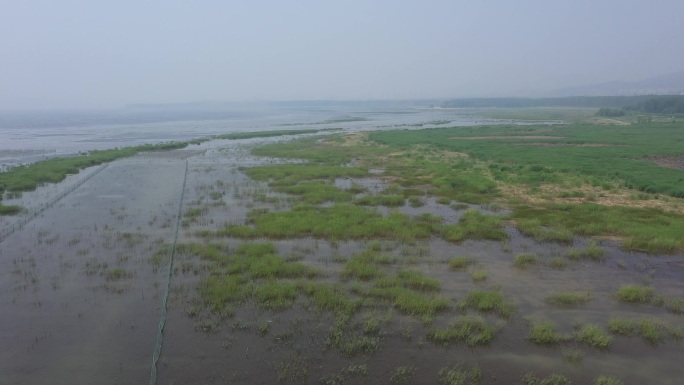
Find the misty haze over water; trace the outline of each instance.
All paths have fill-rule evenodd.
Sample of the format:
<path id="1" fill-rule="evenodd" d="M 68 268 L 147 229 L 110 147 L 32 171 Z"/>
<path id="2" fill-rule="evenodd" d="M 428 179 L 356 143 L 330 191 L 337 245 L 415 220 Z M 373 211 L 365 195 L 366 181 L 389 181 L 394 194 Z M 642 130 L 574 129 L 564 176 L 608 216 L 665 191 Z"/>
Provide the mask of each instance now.
<path id="1" fill-rule="evenodd" d="M 147 106 L 134 106 L 113 110 L 89 111 L 0 112 L 0 163 L 12 164 L 36 161 L 46 156 L 63 155 L 92 150 L 190 139 L 237 132 L 296 129 L 323 129 L 372 130 L 394 128 L 424 128 L 448 125 L 459 126 L 500 122 L 495 120 L 466 115 L 457 110 L 433 108 L 408 103 L 352 102 L 343 103 L 329 102 L 293 102 L 276 104 L 240 104 L 219 108 L 209 108 L 205 105 Z"/>

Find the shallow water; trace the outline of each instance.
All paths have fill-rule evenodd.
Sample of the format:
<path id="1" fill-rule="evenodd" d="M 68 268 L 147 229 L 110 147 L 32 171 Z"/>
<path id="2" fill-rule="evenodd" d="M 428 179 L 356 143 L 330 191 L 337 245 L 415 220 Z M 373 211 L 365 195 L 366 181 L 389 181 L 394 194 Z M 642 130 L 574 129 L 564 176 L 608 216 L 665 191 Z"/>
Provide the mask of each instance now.
<path id="1" fill-rule="evenodd" d="M 532 372 L 540 376 L 561 372 L 577 383 L 591 383 L 598 375 L 614 375 L 628 384 L 679 384 L 684 372 L 679 361 L 684 351 L 683 343 L 668 336 L 656 347 L 637 337 L 615 337 L 607 352 L 573 342 L 550 347 L 538 346 L 527 341 L 530 323 L 552 321 L 561 333 L 572 333 L 577 323 L 595 323 L 605 329 L 610 317 L 653 318 L 669 326 L 682 325 L 682 317 L 657 306 L 621 304 L 612 297 L 622 284 L 650 284 L 661 294 L 684 297 L 684 256 L 654 256 L 622 251 L 609 241 L 600 241 L 607 254 L 604 261 L 572 260 L 564 270 L 551 269 L 547 261 L 588 243 L 579 237 L 573 245 L 539 244 L 509 228 L 509 242 L 466 241 L 457 245 L 436 238 L 409 244 L 381 240 L 382 251 L 394 259 L 387 272 L 403 269 L 418 270 L 441 281 L 443 294 L 455 309 L 438 315 L 430 326 L 382 304 L 366 307 L 351 323 L 360 331 L 365 314 L 375 314 L 388 319 L 379 333 L 379 351 L 350 357 L 324 346 L 333 319 L 308 309 L 304 298 L 284 312 L 263 311 L 251 302 L 240 308 L 234 317 L 222 319 L 208 312 L 190 316 L 200 305 L 195 287 L 208 273 L 205 262 L 187 255 L 178 254 L 172 279 L 169 313 L 158 371 L 158 384 L 225 383 L 274 384 L 317 384 L 353 364 L 367 364 L 367 377 L 348 377 L 345 383 L 388 383 L 399 367 L 413 368 L 407 384 L 437 383 L 439 369 L 456 365 L 481 367 L 484 384 L 517 384 L 524 373 Z M 217 230 L 227 223 L 243 224 L 251 209 L 286 210 L 289 199 L 246 177 L 241 168 L 275 162 L 249 155 L 248 146 L 280 140 L 276 138 L 240 141 L 212 141 L 190 149 L 140 155 L 111 163 L 0 242 L 0 369 L 0 383 L 19 384 L 52 383 L 148 383 L 164 288 L 166 256 L 158 266 L 152 262 L 154 254 L 172 242 L 186 163 L 188 168 L 183 210 L 207 208 L 207 213 L 182 223 L 179 242 L 199 241 L 194 232 L 201 229 Z M 447 347 L 437 346 L 425 338 L 430 327 L 443 327 L 460 314 L 455 308 L 471 289 L 500 289 L 518 310 L 489 346 L 471 348 L 460 342 Z M 320 282 L 347 284 L 338 278 L 345 260 L 368 247 L 370 242 L 321 240 L 305 238 L 273 241 L 282 255 L 291 255 L 325 273 Z M 56 185 L 47 186 L 17 199 L 32 210 L 42 208 L 95 169 Z M 591 291 L 591 301 L 575 308 L 562 308 L 544 304 L 547 294 L 562 290 Z M 424 198 L 424 206 L 398 208 L 410 216 L 426 212 L 444 217 L 451 224 L 464 212 Z M 473 256 L 477 267 L 489 271 L 489 278 L 481 283 L 472 282 L 469 269 L 451 272 L 446 261 L 455 256 Z M 538 255 L 539 263 L 522 270 L 514 266 L 513 259 L 523 252 Z M 579 349 L 584 356 L 578 366 L 563 359 L 563 349 Z M 383 184 L 372 178 L 360 181 L 379 191 Z M 243 241 L 235 239 L 213 239 L 235 247 Z M 112 279 L 112 270 L 119 268 L 127 274 Z M 498 316 L 484 315 L 490 323 L 503 322 Z M 3 219 L 6 227 L 21 217 Z M 351 180 L 337 182 L 342 187 L 351 186 Z M 259 332 L 267 324 L 268 333 Z"/>
<path id="2" fill-rule="evenodd" d="M 30 163 L 44 159 L 86 151 L 144 144 L 187 140 L 214 135 L 243 132 L 296 129 L 339 129 L 351 131 L 393 129 L 401 128 L 410 129 L 449 126 L 466 126 L 488 124 L 526 124 L 522 121 L 484 119 L 452 109 L 437 109 L 389 103 L 351 104 L 339 103 L 305 104 L 279 106 L 253 104 L 223 107 L 215 110 L 191 110 L 173 107 L 142 109 L 129 108 L 101 111 L 60 111 L 14 112 L 0 111 L 0 171 L 13 165 Z M 551 125 L 560 122 L 546 122 Z"/>
<path id="3" fill-rule="evenodd" d="M 590 383 L 600 375 L 615 375 L 628 384 L 656 383 L 678 384 L 684 373 L 677 360 L 683 351 L 682 343 L 667 336 L 656 348 L 639 337 L 614 337 L 610 350 L 602 351 L 573 341 L 549 347 L 535 345 L 526 339 L 532 323 L 552 321 L 561 333 L 572 334 L 577 324 L 598 324 L 605 330 L 609 319 L 615 317 L 650 318 L 672 327 L 680 326 L 683 318 L 656 306 L 620 304 L 613 297 L 622 284 L 651 284 L 659 293 L 680 296 L 684 294 L 684 269 L 675 267 L 683 256 L 653 256 L 621 250 L 609 241 L 601 242 L 607 257 L 600 262 L 586 260 L 572 261 L 561 271 L 548 266 L 551 258 L 566 255 L 570 249 L 587 247 L 587 240 L 578 238 L 573 245 L 539 244 L 509 228 L 510 240 L 505 242 L 466 241 L 460 244 L 434 239 L 406 245 L 390 241 L 381 242 L 383 252 L 393 256 L 394 262 L 389 271 L 404 268 L 419 270 L 441 282 L 443 295 L 455 305 L 473 289 L 500 289 L 516 306 L 517 312 L 489 346 L 471 348 L 459 342 L 447 347 L 437 346 L 425 339 L 429 327 L 444 327 L 460 313 L 453 310 L 436 316 L 433 324 L 427 326 L 386 306 L 361 311 L 385 314 L 391 319 L 380 334 L 380 347 L 377 352 L 350 357 L 323 346 L 333 320 L 306 309 L 306 301 L 300 300 L 291 311 L 277 312 L 261 310 L 254 304 L 248 303 L 232 318 L 220 319 L 207 314 L 193 317 L 187 315 L 199 305 L 194 287 L 207 273 L 202 269 L 203 262 L 189 256 L 182 256 L 180 261 L 193 267 L 175 275 L 172 284 L 176 287 L 159 378 L 162 383 L 189 383 L 200 381 L 210 384 L 229 383 L 318 383 L 352 364 L 367 364 L 366 383 L 388 383 L 397 367 L 411 367 L 414 371 L 406 383 L 438 383 L 437 374 L 441 368 L 457 365 L 481 367 L 484 384 L 517 384 L 524 373 L 532 372 L 539 376 L 562 373 L 572 378 L 574 383 Z M 224 223 L 243 223 L 247 210 L 257 208 L 277 209 L 271 204 L 252 199 L 255 193 L 279 196 L 262 184 L 247 180 L 239 170 L 217 167 L 196 172 L 193 176 L 195 185 L 208 186 L 215 180 L 224 180 L 226 192 L 237 186 L 244 186 L 238 195 L 226 195 L 222 205 L 213 206 L 204 222 L 198 221 L 185 230 L 185 240 L 192 241 L 192 229 L 217 229 Z M 320 282 L 338 283 L 344 260 L 368 247 L 366 242 L 334 242 L 306 238 L 291 240 L 274 241 L 282 255 L 296 255 L 304 263 L 326 273 Z M 591 301 L 574 309 L 547 305 L 544 300 L 551 292 L 562 291 L 591 291 Z M 489 271 L 489 278 L 484 283 L 474 283 L 468 274 L 470 270 L 450 271 L 445 263 L 453 256 L 472 256 L 479 267 Z M 421 208 L 406 206 L 397 209 L 412 216 L 425 212 L 445 217 L 446 222 L 455 223 L 463 211 L 440 205 L 429 197 Z M 514 267 L 514 257 L 523 253 L 538 255 L 539 264 L 524 269 Z M 372 192 L 381 190 L 377 179 L 339 180 L 334 184 L 347 189 L 354 182 L 367 186 Z M 583 356 L 580 364 L 569 363 L 563 357 L 564 349 L 580 349 Z M 209 204 L 208 189 L 195 189 L 193 200 L 200 206 Z M 234 239 L 216 240 L 235 246 L 241 242 Z M 259 330 L 267 322 L 270 331 L 263 335 Z M 363 378 L 350 378 L 345 383 L 361 383 Z M 487 316 L 491 323 L 502 322 L 496 316 Z M 202 165 L 202 156 L 190 161 Z M 354 323 L 363 322 L 363 315 L 358 315 Z M 246 160 L 250 164 L 259 164 L 258 160 Z"/>
<path id="4" fill-rule="evenodd" d="M 149 380 L 151 354 L 154 344 L 164 279 L 163 274 L 150 264 L 150 257 L 157 248 L 157 239 L 168 240 L 175 229 L 167 224 L 175 219 L 185 164 L 181 158 L 132 158 L 115 162 L 0 243 L 0 346 L 0 384 L 66 383 L 73 384 L 106 384 L 143 383 Z M 116 269 L 123 269 L 128 276 L 117 278 L 107 275 Z"/>

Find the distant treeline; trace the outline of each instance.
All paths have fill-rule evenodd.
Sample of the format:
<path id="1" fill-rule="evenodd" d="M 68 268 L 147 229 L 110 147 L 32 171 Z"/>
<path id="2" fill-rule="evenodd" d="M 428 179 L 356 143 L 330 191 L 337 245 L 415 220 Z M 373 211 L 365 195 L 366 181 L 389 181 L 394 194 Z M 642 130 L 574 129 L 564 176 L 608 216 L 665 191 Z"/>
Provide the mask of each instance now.
<path id="1" fill-rule="evenodd" d="M 671 96 L 664 96 L 652 97 L 636 104 L 624 107 L 628 111 L 632 111 L 653 114 L 666 114 L 670 115 L 677 114 L 684 114 L 684 95 L 673 95 Z"/>
<path id="2" fill-rule="evenodd" d="M 441 106 L 452 108 L 485 108 L 490 107 L 511 108 L 534 107 L 583 107 L 623 109 L 636 112 L 669 114 L 674 113 L 684 113 L 684 96 L 665 96 L 642 95 L 638 96 L 581 96 L 550 98 L 484 98 L 456 99 L 445 101 Z"/>

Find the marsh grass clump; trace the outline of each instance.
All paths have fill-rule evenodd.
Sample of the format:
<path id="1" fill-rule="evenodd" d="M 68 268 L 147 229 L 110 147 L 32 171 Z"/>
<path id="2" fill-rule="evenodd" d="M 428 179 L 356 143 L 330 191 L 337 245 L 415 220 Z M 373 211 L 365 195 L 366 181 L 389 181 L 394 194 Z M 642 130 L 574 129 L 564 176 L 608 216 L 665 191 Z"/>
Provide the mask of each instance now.
<path id="1" fill-rule="evenodd" d="M 349 295 L 343 288 L 323 283 L 317 283 L 309 281 L 298 281 L 298 289 L 310 298 L 311 302 L 319 312 L 329 312 L 338 315 L 342 315 L 349 316 L 358 310 L 361 304 L 362 299 L 350 299 Z"/>
<path id="2" fill-rule="evenodd" d="M 378 206 L 395 207 L 399 207 L 404 206 L 405 202 L 405 197 L 402 195 L 366 195 L 361 197 L 354 200 L 354 204 L 370 206 Z"/>
<path id="3" fill-rule="evenodd" d="M 352 257 L 346 264 L 341 276 L 345 279 L 355 278 L 366 281 L 383 276 L 385 272 L 379 267 L 380 261 L 379 256 L 372 252 L 365 252 Z"/>
<path id="4" fill-rule="evenodd" d="M 364 298 L 372 299 L 389 303 L 403 314 L 413 316 L 418 318 L 424 322 L 430 322 L 436 313 L 446 310 L 450 305 L 449 301 L 439 295 L 425 293 L 402 286 L 391 286 L 367 288 L 360 286 L 356 286 L 351 290 L 356 294 Z"/>
<path id="5" fill-rule="evenodd" d="M 575 365 L 580 365 L 583 359 L 583 352 L 579 349 L 569 348 L 567 349 L 563 349 L 562 354 L 564 360 L 569 363 Z"/>
<path id="6" fill-rule="evenodd" d="M 610 319 L 608 326 L 610 333 L 626 336 L 640 335 L 645 340 L 651 344 L 656 345 L 663 340 L 665 332 L 668 332 L 673 338 L 677 339 L 682 334 L 676 329 L 669 329 L 656 321 L 646 318 L 636 321 L 623 318 Z"/>
<path id="7" fill-rule="evenodd" d="M 589 345 L 595 348 L 602 349 L 607 349 L 610 344 L 612 339 L 611 336 L 607 335 L 602 329 L 595 325 L 586 325 L 577 332 L 576 339 L 578 341 Z"/>
<path id="8" fill-rule="evenodd" d="M 660 324 L 648 319 L 641 319 L 638 324 L 638 331 L 640 336 L 648 342 L 653 345 L 658 344 L 663 338 L 662 334 L 663 328 Z"/>
<path id="9" fill-rule="evenodd" d="M 502 317 L 507 318 L 513 315 L 515 308 L 513 304 L 504 299 L 503 293 L 496 291 L 476 290 L 468 293 L 464 303 L 467 306 L 479 311 L 496 313 Z"/>
<path id="10" fill-rule="evenodd" d="M 551 258 L 548 263 L 551 268 L 558 270 L 562 270 L 566 268 L 569 263 L 567 259 L 559 256 L 558 256 Z"/>
<path id="11" fill-rule="evenodd" d="M 439 329 L 434 329 L 429 332 L 428 338 L 437 344 L 442 345 L 448 345 L 456 341 L 460 341 L 464 342 L 469 346 L 478 346 L 488 344 L 496 335 L 498 328 L 489 324 L 480 316 L 463 315 L 458 317 L 451 322 L 447 328 Z"/>
<path id="12" fill-rule="evenodd" d="M 271 187 L 276 189 L 289 186 L 295 186 L 301 183 L 312 182 L 332 181 L 337 178 L 360 178 L 368 175 L 367 169 L 357 167 L 349 167 L 343 166 L 310 163 L 306 164 L 286 164 L 259 166 L 250 168 L 245 171 L 250 178 L 260 181 L 269 181 Z M 254 152 L 263 151 L 266 146 L 254 150 Z M 286 143 L 279 143 L 280 146 L 286 146 Z"/>
<path id="13" fill-rule="evenodd" d="M 108 281 L 119 281 L 125 279 L 132 278 L 134 274 L 134 273 L 126 270 L 122 268 L 117 267 L 112 269 L 105 272 L 104 271 L 105 279 Z"/>
<path id="14" fill-rule="evenodd" d="M 594 242 L 590 241 L 586 248 L 582 249 L 573 249 L 568 252 L 568 258 L 575 260 L 586 259 L 590 259 L 594 261 L 602 261 L 605 257 L 605 250 Z"/>
<path id="15" fill-rule="evenodd" d="M 475 262 L 474 258 L 470 257 L 464 257 L 459 256 L 451 258 L 448 262 L 449 268 L 452 270 L 462 270 L 473 264 Z"/>
<path id="16" fill-rule="evenodd" d="M 185 214 L 185 218 L 192 222 L 196 221 L 198 218 L 203 216 L 207 214 L 208 212 L 208 207 L 191 207 L 186 210 Z"/>
<path id="17" fill-rule="evenodd" d="M 0 215 L 15 215 L 20 213 L 22 209 L 20 206 L 14 205 L 4 205 L 0 203 Z"/>
<path id="18" fill-rule="evenodd" d="M 413 241 L 426 238 L 437 233 L 440 228 L 438 224 L 410 218 L 406 215 L 398 212 L 393 212 L 386 216 L 376 211 L 349 204 L 336 204 L 329 207 L 323 207 L 307 205 L 294 206 L 291 211 L 273 212 L 257 215 L 252 218 L 252 226 L 240 225 L 229 225 L 216 231 L 201 231 L 196 234 L 205 237 L 233 237 L 251 239 L 262 237 L 271 238 L 309 237 L 336 239 L 391 239 L 405 241 Z"/>
<path id="19" fill-rule="evenodd" d="M 348 202 L 352 200 L 353 196 L 351 192 L 341 190 L 334 186 L 323 182 L 314 181 L 310 182 L 306 182 L 294 185 L 274 185 L 275 191 L 292 195 L 294 195 L 300 203 L 313 204 L 319 204 L 327 202 Z"/>
<path id="20" fill-rule="evenodd" d="M 475 283 L 479 283 L 483 282 L 488 279 L 489 275 L 488 271 L 482 268 L 477 268 L 470 271 L 471 278 Z"/>
<path id="21" fill-rule="evenodd" d="M 295 284 L 286 282 L 279 282 L 268 282 L 254 286 L 254 297 L 259 306 L 267 309 L 276 310 L 281 310 L 291 307 L 295 302 L 297 295 L 297 288 Z"/>
<path id="22" fill-rule="evenodd" d="M 626 336 L 630 336 L 634 335 L 637 331 L 637 323 L 632 320 L 624 318 L 616 318 L 609 320 L 608 329 L 610 333 L 615 334 Z"/>
<path id="23" fill-rule="evenodd" d="M 158 249 L 152 256 L 150 259 L 150 262 L 155 269 L 155 270 L 159 268 L 163 264 L 167 263 L 170 257 L 171 251 L 171 246 L 163 246 Z"/>
<path id="24" fill-rule="evenodd" d="M 243 282 L 240 277 L 219 275 L 211 275 L 199 284 L 198 289 L 200 296 L 206 304 L 210 306 L 213 310 L 220 314 L 231 315 L 235 310 L 235 305 L 244 301 L 251 295 L 253 288 L 249 282 Z"/>
<path id="25" fill-rule="evenodd" d="M 321 385 L 342 385 L 347 383 L 350 378 L 359 377 L 364 380 L 368 373 L 368 368 L 367 364 L 360 364 L 358 365 L 352 365 L 337 372 L 337 373 L 322 377 L 319 381 Z"/>
<path id="26" fill-rule="evenodd" d="M 449 241 L 456 242 L 460 242 L 467 239 L 482 240 L 495 240 L 500 241 L 508 238 L 503 226 L 501 218 L 497 216 L 483 214 L 477 210 L 468 208 L 461 218 L 458 224 L 444 226 L 444 238 Z"/>
<path id="27" fill-rule="evenodd" d="M 666 297 L 663 302 L 663 306 L 669 311 L 675 314 L 684 314 L 684 298 L 670 297 Z"/>
<path id="28" fill-rule="evenodd" d="M 542 345 L 552 345 L 566 340 L 568 338 L 555 331 L 554 325 L 548 322 L 544 322 L 533 326 L 528 337 L 529 340 L 537 344 Z"/>
<path id="29" fill-rule="evenodd" d="M 653 288 L 644 286 L 634 285 L 624 285 L 618 290 L 617 295 L 617 299 L 623 302 L 634 303 L 641 303 L 645 304 L 650 302 L 654 298 L 655 292 Z"/>
<path id="30" fill-rule="evenodd" d="M 208 270 L 212 273 L 197 286 L 200 296 L 207 305 L 221 315 L 231 315 L 240 304 L 253 298 L 260 307 L 271 310 L 282 310 L 292 306 L 300 292 L 308 293 L 301 286 L 289 280 L 316 277 L 318 271 L 299 262 L 290 261 L 286 258 L 276 254 L 277 248 L 271 243 L 242 243 L 231 253 L 225 245 L 215 244 L 202 245 L 198 244 L 184 244 L 179 246 L 178 250 L 189 255 L 195 255 L 212 263 Z"/>
<path id="31" fill-rule="evenodd" d="M 524 385 L 570 385 L 571 383 L 570 379 L 567 376 L 559 374 L 552 374 L 546 377 L 538 377 L 531 373 L 527 373 L 523 376 L 522 381 Z"/>
<path id="32" fill-rule="evenodd" d="M 623 381 L 615 377 L 609 376 L 600 376 L 595 379 L 594 384 L 595 385 L 624 385 Z"/>
<path id="33" fill-rule="evenodd" d="M 400 366 L 395 369 L 390 379 L 390 383 L 395 384 L 401 385 L 409 383 L 415 372 L 417 368 L 410 366 Z"/>
<path id="34" fill-rule="evenodd" d="M 389 287 L 403 287 L 418 291 L 435 292 L 441 290 L 441 283 L 436 279 L 425 276 L 421 272 L 412 270 L 399 270 L 395 277 L 387 278 L 383 278 L 376 280 L 375 286 L 380 288 Z"/>
<path id="35" fill-rule="evenodd" d="M 380 349 L 380 337 L 365 335 L 357 330 L 349 330 L 351 316 L 345 315 L 336 319 L 335 323 L 331 328 L 325 340 L 324 345 L 324 349 L 336 349 L 340 352 L 350 357 L 354 356 L 361 353 L 367 354 L 371 354 Z"/>
<path id="36" fill-rule="evenodd" d="M 517 220 L 515 224 L 519 231 L 524 235 L 533 237 L 537 242 L 554 242 L 566 244 L 572 243 L 574 239 L 574 233 L 567 228 L 543 226 L 538 219 L 530 218 L 532 219 L 525 219 Z"/>
<path id="37" fill-rule="evenodd" d="M 426 296 L 404 288 L 398 288 L 393 290 L 391 296 L 394 297 L 393 305 L 402 313 L 418 317 L 424 321 L 430 321 L 435 314 L 448 308 L 449 302 L 441 296 Z"/>
<path id="38" fill-rule="evenodd" d="M 526 268 L 536 264 L 538 260 L 537 256 L 532 254 L 520 254 L 515 257 L 514 261 L 514 265 L 519 268 Z"/>
<path id="39" fill-rule="evenodd" d="M 461 368 L 459 365 L 451 368 L 441 368 L 438 374 L 439 383 L 442 385 L 479 385 L 481 382 L 481 371 L 479 367 L 473 367 L 469 369 Z"/>
<path id="40" fill-rule="evenodd" d="M 545 302 L 552 305 L 563 306 L 575 306 L 584 303 L 588 302 L 591 298 L 590 292 L 558 292 L 550 295 L 545 298 Z"/>
<path id="41" fill-rule="evenodd" d="M 617 235 L 623 237 L 621 244 L 624 249 L 643 251 L 655 254 L 672 254 L 684 249 L 684 238 L 680 237 L 684 230 L 684 217 L 680 214 L 666 211 L 656 207 L 646 207 L 642 208 L 634 207 L 608 206 L 590 203 L 583 204 L 547 204 L 534 207 L 528 206 L 516 206 L 511 215 L 516 221 L 534 219 L 548 226 L 558 226 L 566 228 L 575 233 L 584 236 Z M 580 259 L 585 258 L 600 260 L 598 248 L 587 251 L 575 251 L 574 256 Z"/>
<path id="42" fill-rule="evenodd" d="M 380 335 L 383 326 L 388 325 L 391 321 L 391 315 L 385 316 L 380 315 L 375 313 L 365 315 L 363 320 L 362 327 L 363 334 L 368 335 Z"/>
<path id="43" fill-rule="evenodd" d="M 409 205 L 414 208 L 423 207 L 425 204 L 424 200 L 419 197 L 415 196 L 412 196 L 408 198 Z"/>

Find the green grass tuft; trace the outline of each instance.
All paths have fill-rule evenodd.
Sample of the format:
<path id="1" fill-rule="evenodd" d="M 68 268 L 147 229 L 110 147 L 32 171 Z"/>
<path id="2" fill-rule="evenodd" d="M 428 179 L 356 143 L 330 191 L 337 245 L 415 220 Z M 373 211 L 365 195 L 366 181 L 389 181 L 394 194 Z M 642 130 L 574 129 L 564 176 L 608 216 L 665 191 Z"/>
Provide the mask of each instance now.
<path id="1" fill-rule="evenodd" d="M 490 273 L 486 270 L 481 268 L 476 268 L 478 269 L 473 269 L 470 273 L 471 277 L 474 282 L 479 283 L 484 281 L 488 279 Z"/>
<path id="2" fill-rule="evenodd" d="M 488 344 L 496 335 L 498 329 L 488 324 L 482 317 L 464 315 L 466 316 L 460 316 L 451 322 L 447 328 L 439 329 L 434 329 L 429 332 L 428 338 L 437 344 L 446 346 L 456 341 L 461 341 L 466 343 L 470 346 L 478 346 Z"/>
<path id="3" fill-rule="evenodd" d="M 607 349 L 610 344 L 612 339 L 610 335 L 608 335 L 596 325 L 586 325 L 578 331 L 576 338 L 578 342 L 584 343 L 596 348 L 601 349 Z"/>
<path id="4" fill-rule="evenodd" d="M 449 260 L 448 264 L 450 269 L 455 270 L 461 270 L 466 268 L 474 263 L 474 258 L 470 257 L 454 257 Z"/>
<path id="5" fill-rule="evenodd" d="M 649 303 L 654 298 L 655 292 L 653 288 L 649 287 L 634 285 L 624 285 L 618 290 L 617 295 L 617 299 L 623 302 L 634 303 Z"/>
<path id="6" fill-rule="evenodd" d="M 481 384 L 481 370 L 477 367 L 473 367 L 469 369 L 462 368 L 458 366 L 450 368 L 443 368 L 439 370 L 438 377 L 439 383 L 442 385 L 477 385 Z"/>
<path id="7" fill-rule="evenodd" d="M 532 328 L 528 337 L 529 340 L 537 344 L 544 345 L 552 345 L 566 340 L 567 338 L 555 331 L 554 325 L 548 322 L 544 322 L 536 325 Z"/>
<path id="8" fill-rule="evenodd" d="M 514 261 L 514 265 L 519 268 L 526 268 L 530 266 L 534 265 L 538 262 L 538 258 L 536 255 L 528 254 L 520 254 L 515 257 Z"/>
<path id="9" fill-rule="evenodd" d="M 626 336 L 631 336 L 637 333 L 637 325 L 634 321 L 624 318 L 616 318 L 609 320 L 608 329 L 610 333 L 615 334 Z"/>
<path id="10" fill-rule="evenodd" d="M 461 218 L 458 224 L 454 225 L 444 225 L 444 239 L 454 242 L 460 242 L 467 239 L 482 240 L 503 240 L 508 238 L 503 226 L 501 218 L 497 216 L 483 214 L 474 209 L 468 209 Z"/>
<path id="11" fill-rule="evenodd" d="M 494 291 L 476 290 L 468 293 L 465 303 L 468 306 L 482 312 L 492 312 L 506 318 L 512 316 L 515 310 L 514 306 L 509 302 L 505 300 L 503 294 L 499 291 Z"/>
<path id="12" fill-rule="evenodd" d="M 595 385 L 622 385 L 625 383 L 619 379 L 615 377 L 609 376 L 600 376 L 595 379 L 594 384 Z"/>
<path id="13" fill-rule="evenodd" d="M 604 255 L 605 253 L 604 249 L 597 245 L 593 242 L 589 242 L 588 246 L 583 249 L 572 249 L 568 254 L 568 258 L 575 260 L 584 259 L 590 259 L 596 261 L 600 261 L 604 259 Z"/>
<path id="14" fill-rule="evenodd" d="M 570 385 L 571 383 L 570 379 L 567 376 L 559 374 L 552 374 L 546 377 L 540 378 L 530 373 L 528 373 L 523 376 L 522 381 L 524 385 Z"/>

